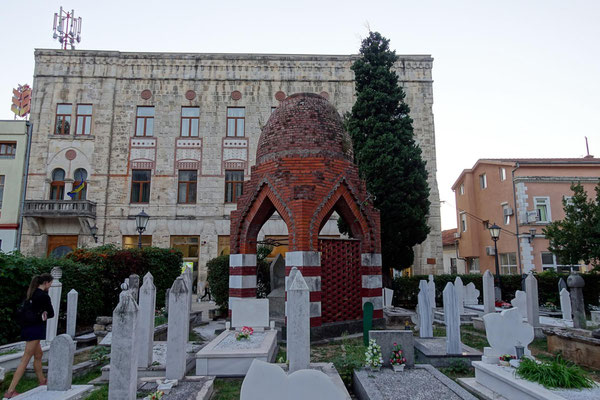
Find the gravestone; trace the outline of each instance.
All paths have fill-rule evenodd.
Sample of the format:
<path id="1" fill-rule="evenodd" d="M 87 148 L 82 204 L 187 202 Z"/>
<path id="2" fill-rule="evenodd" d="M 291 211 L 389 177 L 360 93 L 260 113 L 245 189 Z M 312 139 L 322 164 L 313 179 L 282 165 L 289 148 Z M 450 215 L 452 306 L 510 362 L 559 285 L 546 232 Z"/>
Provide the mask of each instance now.
<path id="1" fill-rule="evenodd" d="M 584 301 L 583 296 L 583 287 L 585 286 L 585 282 L 579 274 L 571 273 L 567 279 L 567 283 L 570 289 L 571 305 L 572 309 L 573 321 L 573 327 L 576 328 L 583 329 L 587 327 L 586 320 Z"/>
<path id="2" fill-rule="evenodd" d="M 269 301 L 269 309 L 270 317 L 273 318 L 283 319 L 285 315 L 285 258 L 279 253 L 270 266 L 270 279 L 271 291 L 267 297 Z"/>
<path id="3" fill-rule="evenodd" d="M 120 295 L 118 304 L 113 312 L 112 327 L 112 335 L 109 380 L 109 399 L 120 399 L 133 400 L 136 398 L 137 386 L 137 365 L 138 359 L 137 354 L 138 348 L 136 345 L 137 338 L 138 306 L 128 290 L 124 290 Z"/>
<path id="4" fill-rule="evenodd" d="M 167 288 L 165 291 L 165 310 L 168 316 L 169 298 L 170 288 Z"/>
<path id="5" fill-rule="evenodd" d="M 493 313 L 487 314 L 483 317 L 487 339 L 491 347 L 484 347 L 484 356 L 481 360 L 487 363 L 497 364 L 499 355 L 506 354 L 516 355 L 516 351 L 515 346 L 523 346 L 525 349 L 525 355 L 531 355 L 530 350 L 526 347 L 534 340 L 534 329 L 529 323 L 524 322 L 518 309 L 517 308 L 505 309 L 500 313 Z"/>
<path id="6" fill-rule="evenodd" d="M 62 276 L 62 271 L 60 267 L 55 267 L 50 271 L 53 278 L 51 286 L 48 292 L 54 312 L 54 317 L 47 319 L 46 332 L 46 341 L 52 341 L 56 337 L 58 325 L 58 319 L 60 311 L 60 303 L 62 288 L 62 283 L 59 281 Z"/>
<path id="7" fill-rule="evenodd" d="M 464 286 L 461 278 L 460 277 L 456 277 L 454 284 L 454 289 L 456 293 L 457 303 L 459 308 L 459 312 L 461 315 L 464 314 Z"/>
<path id="8" fill-rule="evenodd" d="M 567 284 L 563 278 L 562 277 L 559 279 L 558 286 L 559 293 L 564 289 L 568 291 L 568 287 Z"/>
<path id="9" fill-rule="evenodd" d="M 566 288 L 562 288 L 560 292 L 560 304 L 562 315 L 562 319 L 566 321 L 572 321 L 572 312 L 570 294 Z"/>
<path id="10" fill-rule="evenodd" d="M 393 306 L 392 303 L 394 292 L 392 289 L 384 288 L 383 287 L 384 301 L 384 306 L 385 308 L 389 308 Z"/>
<path id="11" fill-rule="evenodd" d="M 131 292 L 132 296 L 137 303 L 138 301 L 139 290 L 140 284 L 140 279 L 139 275 L 135 274 L 131 274 L 129 277 L 129 289 Z"/>
<path id="12" fill-rule="evenodd" d="M 484 314 L 495 313 L 495 302 L 494 283 L 494 279 L 492 274 L 487 269 L 483 275 L 483 296 L 484 310 Z"/>
<path id="13" fill-rule="evenodd" d="M 433 321 L 433 310 L 430 303 L 430 298 L 427 281 L 421 280 L 419 284 L 418 304 L 419 324 L 419 336 L 422 338 L 428 338 L 433 337 L 433 329 L 432 325 Z"/>
<path id="14" fill-rule="evenodd" d="M 381 349 L 384 367 L 390 367 L 390 361 L 391 353 L 395 343 L 400 346 L 406 359 L 406 366 L 410 367 L 414 366 L 414 361 L 415 357 L 414 352 L 414 336 L 412 330 L 371 330 L 369 333 L 369 339 L 374 339 Z"/>
<path id="15" fill-rule="evenodd" d="M 175 279 L 169 294 L 169 308 L 168 321 L 167 344 L 166 373 L 166 378 L 179 380 L 184 377 L 186 370 L 186 345 L 188 340 L 189 318 L 188 300 L 189 290 L 187 286 L 187 280 L 182 274 Z"/>
<path id="16" fill-rule="evenodd" d="M 78 292 L 73 288 L 67 295 L 67 322 L 66 333 L 72 337 L 70 338 L 75 338 L 76 328 L 77 315 L 78 299 Z"/>
<path id="17" fill-rule="evenodd" d="M 147 368 L 151 365 L 153 360 L 154 326 L 156 295 L 156 288 L 153 282 L 153 275 L 149 272 L 143 277 L 143 283 L 139 292 L 139 315 L 137 340 L 138 352 L 138 367 Z"/>
<path id="18" fill-rule="evenodd" d="M 460 318 L 458 292 L 451 282 L 448 282 L 443 292 L 444 321 L 446 326 L 446 350 L 447 354 L 462 354 L 462 345 L 460 335 Z"/>
<path id="19" fill-rule="evenodd" d="M 55 337 L 52 341 L 50 345 L 48 367 L 47 391 L 66 391 L 71 388 L 73 363 L 75 348 L 75 344 L 72 339 L 68 334 L 63 334 Z"/>
<path id="20" fill-rule="evenodd" d="M 289 363 L 289 372 L 292 373 L 296 371 L 309 368 L 310 358 L 310 304 L 309 295 L 310 291 L 307 284 L 299 270 L 290 284 L 287 291 L 287 305 L 288 309 L 287 326 L 287 355 Z"/>
<path id="21" fill-rule="evenodd" d="M 526 292 L 519 290 L 515 291 L 515 296 L 511 301 L 512 306 L 518 309 L 522 318 L 526 319 L 528 315 L 527 306 L 527 299 Z"/>
<path id="22" fill-rule="evenodd" d="M 365 302 L 363 309 L 363 341 L 365 346 L 368 346 L 369 336 L 369 332 L 372 328 L 373 314 L 373 310 L 374 310 L 372 302 Z"/>
<path id="23" fill-rule="evenodd" d="M 467 305 L 475 305 L 479 304 L 479 299 L 480 291 L 478 290 L 473 282 L 469 282 L 464 288 L 464 304 Z"/>
<path id="24" fill-rule="evenodd" d="M 436 307 L 436 291 L 434 277 L 431 273 L 428 277 L 428 291 L 430 298 L 430 304 L 433 309 L 437 308 Z"/>
<path id="25" fill-rule="evenodd" d="M 540 326 L 539 315 L 539 308 L 538 285 L 537 280 L 533 274 L 529 273 L 525 281 L 526 287 L 527 309 L 527 318 L 528 322 L 534 329 Z"/>
<path id="26" fill-rule="evenodd" d="M 231 300 L 230 307 L 232 313 L 231 320 L 231 326 L 234 328 L 242 328 L 243 326 L 256 327 L 265 327 L 269 326 L 269 299 L 251 299 L 245 298 L 243 299 L 237 298 Z M 288 319 L 290 316 L 288 310 Z"/>
<path id="27" fill-rule="evenodd" d="M 285 288 L 285 260 L 281 253 L 277 255 L 277 256 L 270 265 L 270 278 L 271 292 L 278 288 Z"/>

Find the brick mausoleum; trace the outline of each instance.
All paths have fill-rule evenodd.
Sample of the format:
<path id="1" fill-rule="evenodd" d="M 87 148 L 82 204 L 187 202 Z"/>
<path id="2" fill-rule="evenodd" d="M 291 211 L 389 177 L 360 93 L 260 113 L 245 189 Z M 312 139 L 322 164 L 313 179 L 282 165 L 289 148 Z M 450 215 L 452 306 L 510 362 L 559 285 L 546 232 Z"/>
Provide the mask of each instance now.
<path id="1" fill-rule="evenodd" d="M 256 254 L 258 233 L 265 222 L 277 211 L 288 227 L 288 250 L 285 259 L 287 277 L 292 267 L 297 267 L 303 274 L 309 286 L 311 303 L 310 318 L 313 336 L 327 336 L 357 329 L 361 326 L 363 304 L 368 301 L 374 303 L 374 319 L 383 318 L 379 213 L 369 200 L 364 181 L 359 178 L 357 166 L 353 163 L 351 138 L 344 130 L 339 113 L 324 97 L 309 92 L 288 96 L 274 112 L 263 129 L 259 140 L 256 158 L 256 165 L 252 167 L 250 181 L 245 184 L 245 191 L 231 215 L 230 298 L 256 298 Z M 341 216 L 351 228 L 353 239 L 344 240 L 320 238 L 319 233 L 334 211 Z"/>

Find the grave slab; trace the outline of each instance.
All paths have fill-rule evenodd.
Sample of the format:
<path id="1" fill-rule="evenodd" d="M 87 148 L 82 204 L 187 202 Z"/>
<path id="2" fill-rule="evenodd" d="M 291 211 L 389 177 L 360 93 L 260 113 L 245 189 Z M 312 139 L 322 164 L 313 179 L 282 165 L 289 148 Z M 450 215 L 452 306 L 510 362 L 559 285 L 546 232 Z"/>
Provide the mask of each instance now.
<path id="1" fill-rule="evenodd" d="M 390 363 L 389 359 L 393 348 L 393 344 L 396 343 L 402 347 L 403 354 L 406 359 L 406 366 L 410 367 L 414 366 L 414 338 L 412 330 L 369 330 L 369 339 L 375 339 L 377 344 L 381 347 L 382 354 L 384 362 L 384 366 L 389 367 Z"/>
<path id="2" fill-rule="evenodd" d="M 446 338 L 442 337 L 436 337 L 432 338 L 415 338 L 415 359 L 417 363 L 430 364 L 436 367 L 447 367 L 457 360 L 463 360 L 467 363 L 481 360 L 482 354 L 481 352 L 462 343 L 462 350 L 460 354 L 448 354 L 446 350 Z"/>
<path id="3" fill-rule="evenodd" d="M 78 400 L 84 398 L 86 394 L 90 392 L 94 389 L 94 385 L 73 385 L 68 391 L 48 391 L 46 386 L 40 386 L 14 397 L 13 400 Z"/>

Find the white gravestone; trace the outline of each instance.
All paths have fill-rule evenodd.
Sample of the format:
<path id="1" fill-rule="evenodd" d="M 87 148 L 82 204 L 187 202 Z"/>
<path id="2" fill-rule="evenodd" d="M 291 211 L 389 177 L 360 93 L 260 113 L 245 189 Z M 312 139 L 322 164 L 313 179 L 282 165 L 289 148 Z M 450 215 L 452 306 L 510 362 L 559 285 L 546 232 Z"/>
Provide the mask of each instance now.
<path id="1" fill-rule="evenodd" d="M 110 361 L 109 384 L 109 399 L 130 400 L 136 399 L 137 387 L 137 355 L 136 336 L 139 307 L 127 289 L 120 294 L 120 300 L 113 312 L 111 352 Z"/>
<path id="2" fill-rule="evenodd" d="M 345 400 L 346 396 L 332 381 L 327 375 L 320 371 L 307 369 L 297 371 L 288 375 L 277 365 L 254 359 L 245 377 L 241 387 L 240 400 Z"/>
<path id="3" fill-rule="evenodd" d="M 572 321 L 572 314 L 570 294 L 568 290 L 564 288 L 562 288 L 560 292 L 560 303 L 562 314 L 562 319 L 566 321 Z"/>
<path id="4" fill-rule="evenodd" d="M 307 283 L 299 270 L 294 276 L 293 280 L 289 285 L 287 292 L 288 315 L 287 320 L 287 353 L 289 364 L 289 372 L 292 373 L 299 370 L 308 369 L 310 361 L 310 312 L 309 289 Z"/>
<path id="5" fill-rule="evenodd" d="M 188 339 L 189 315 L 188 308 L 188 294 L 187 279 L 181 275 L 175 279 L 169 294 L 169 308 L 168 321 L 167 344 L 166 373 L 166 378 L 179 380 L 184 377 L 186 370 L 187 357 L 186 352 L 186 346 Z"/>
<path id="6" fill-rule="evenodd" d="M 483 296 L 484 310 L 484 314 L 495 313 L 495 300 L 494 277 L 487 269 L 483 275 Z"/>
<path id="7" fill-rule="evenodd" d="M 138 367 L 143 368 L 147 368 L 152 364 L 153 358 L 154 320 L 155 316 L 156 288 L 153 282 L 153 275 L 149 272 L 143 277 L 143 283 L 139 291 L 139 305 L 138 338 L 137 344 L 138 348 Z"/>
<path id="8" fill-rule="evenodd" d="M 433 337 L 433 329 L 432 325 L 433 321 L 432 308 L 430 302 L 430 297 L 428 293 L 428 286 L 427 281 L 421 280 L 419 284 L 420 290 L 418 296 L 418 303 L 419 325 L 419 334 L 421 338 L 428 338 Z"/>
<path id="9" fill-rule="evenodd" d="M 427 281 L 428 287 L 428 291 L 430 298 L 430 304 L 433 309 L 437 308 L 436 307 L 436 290 L 435 286 L 434 277 L 431 273 L 428 277 L 428 283 Z"/>
<path id="10" fill-rule="evenodd" d="M 485 347 L 482 361 L 494 364 L 498 363 L 498 357 L 504 354 L 516 355 L 516 351 L 515 346 L 523 346 L 525 355 L 531 355 L 530 350 L 526 347 L 534 340 L 534 331 L 532 326 L 528 323 L 524 322 L 518 309 L 516 308 L 511 308 L 498 313 L 491 313 L 483 316 L 487 339 L 491 347 Z"/>
<path id="11" fill-rule="evenodd" d="M 384 297 L 384 307 L 388 308 L 392 307 L 392 303 L 394 291 L 392 289 L 384 288 L 383 287 Z"/>
<path id="12" fill-rule="evenodd" d="M 68 334 L 63 334 L 55 337 L 50 345 L 48 367 L 48 374 L 47 391 L 67 391 L 71 388 L 73 363 L 75 348 L 75 344 L 72 339 Z"/>
<path id="13" fill-rule="evenodd" d="M 139 289 L 140 285 L 140 283 L 139 285 L 140 279 L 139 275 L 135 274 L 131 274 L 128 279 L 129 279 L 129 289 L 131 292 L 132 296 L 137 303 L 138 301 Z"/>
<path id="14" fill-rule="evenodd" d="M 451 282 L 448 282 L 443 292 L 444 321 L 446 326 L 446 350 L 447 354 L 462 354 L 462 345 L 460 335 L 460 317 L 458 300 L 456 291 Z"/>
<path id="15" fill-rule="evenodd" d="M 51 286 L 48 292 L 54 312 L 54 317 L 47 320 L 46 333 L 46 341 L 52 341 L 56 337 L 58 324 L 58 320 L 60 309 L 60 303 L 62 288 L 62 283 L 59 281 L 62 276 L 62 270 L 58 267 L 54 267 L 51 272 L 53 279 Z"/>
<path id="16" fill-rule="evenodd" d="M 525 280 L 527 303 L 527 315 L 528 323 L 535 328 L 540 326 L 539 315 L 539 309 L 538 286 L 537 281 L 533 274 L 530 272 Z"/>
<path id="17" fill-rule="evenodd" d="M 469 282 L 464 288 L 464 304 L 467 305 L 476 305 L 479 303 L 479 299 L 480 291 L 478 290 L 473 282 Z"/>
<path id="18" fill-rule="evenodd" d="M 247 326 L 255 328 L 268 327 L 269 325 L 269 303 L 268 299 L 238 299 L 232 299 L 230 306 L 232 312 L 231 325 L 234 329 L 242 328 L 243 326 Z M 292 282 L 289 280 L 288 284 Z"/>
<path id="19" fill-rule="evenodd" d="M 74 288 L 67 294 L 67 322 L 66 333 L 74 339 L 76 332 L 77 311 L 78 303 L 78 293 Z"/>
<path id="20" fill-rule="evenodd" d="M 518 309 L 522 318 L 527 319 L 527 297 L 525 292 L 518 289 L 515 293 L 515 297 L 511 301 L 512 306 Z"/>
<path id="21" fill-rule="evenodd" d="M 454 291 L 455 289 L 460 315 L 464 314 L 464 286 L 461 278 L 460 277 L 456 277 L 454 284 Z"/>

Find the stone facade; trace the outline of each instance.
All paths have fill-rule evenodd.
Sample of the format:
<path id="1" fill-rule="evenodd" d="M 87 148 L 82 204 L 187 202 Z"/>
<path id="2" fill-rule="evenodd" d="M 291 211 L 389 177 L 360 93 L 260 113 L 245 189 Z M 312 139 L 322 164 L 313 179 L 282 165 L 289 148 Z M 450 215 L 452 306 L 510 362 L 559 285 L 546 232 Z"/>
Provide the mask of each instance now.
<path id="1" fill-rule="evenodd" d="M 98 228 L 98 244 L 109 243 L 121 245 L 126 235 L 137 235 L 134 216 L 144 209 L 151 217 L 145 235 L 151 235 L 151 245 L 169 247 L 173 236 L 193 236 L 198 238 L 199 250 L 198 262 L 202 276 L 204 264 L 219 253 L 219 237 L 226 238 L 230 232 L 229 213 L 236 209 L 236 203 L 225 203 L 225 169 L 244 170 L 244 179 L 249 179 L 250 167 L 254 165 L 259 136 L 273 109 L 287 96 L 299 92 L 321 93 L 341 113 L 349 112 L 354 101 L 354 77 L 350 68 L 355 56 L 224 54 L 198 54 L 128 53 L 104 51 L 36 50 L 31 120 L 34 124 L 31 160 L 27 196 L 30 200 L 50 199 L 51 171 L 61 167 L 65 172 L 65 194 L 73 188 L 75 168 L 87 170 L 87 198 L 95 208 L 95 218 L 49 218 L 31 213 L 24 227 L 22 249 L 27 254 L 45 255 L 50 235 L 77 235 L 77 246 L 91 246 L 95 244 L 88 228 L 95 223 Z M 435 143 L 433 118 L 432 61 L 431 56 L 399 56 L 397 71 L 411 110 L 416 138 L 427 164 L 431 192 L 430 237 L 415 249 L 415 273 L 432 273 L 442 270 L 442 253 L 439 200 L 436 178 Z M 78 105 L 92 104 L 91 131 L 86 135 L 55 135 L 57 104 L 72 104 L 73 129 Z M 179 204 L 177 196 L 178 172 L 182 169 L 198 171 L 198 191 L 196 204 Z M 130 203 L 133 169 L 151 170 L 151 186 L 149 203 Z M 155 106 L 153 137 L 135 137 L 137 106 Z M 181 109 L 186 106 L 200 107 L 198 137 L 181 137 Z M 226 137 L 228 107 L 245 107 L 244 136 Z M 266 235 L 288 235 L 282 219 L 273 218 L 264 225 L 258 239 Z M 321 234 L 337 234 L 336 223 L 332 220 L 327 223 Z"/>

